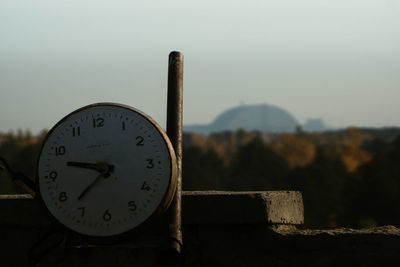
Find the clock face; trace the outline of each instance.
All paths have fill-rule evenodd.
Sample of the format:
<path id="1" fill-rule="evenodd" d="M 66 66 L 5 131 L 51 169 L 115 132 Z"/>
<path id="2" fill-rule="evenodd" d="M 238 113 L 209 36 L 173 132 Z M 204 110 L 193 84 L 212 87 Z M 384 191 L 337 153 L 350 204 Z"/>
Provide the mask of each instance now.
<path id="1" fill-rule="evenodd" d="M 171 145 L 166 135 L 154 121 L 146 115 L 130 107 L 108 103 L 101 103 L 88 106 L 71 113 L 54 126 L 48 134 L 43 144 L 38 163 L 38 183 L 41 197 L 51 214 L 60 222 L 70 229 L 83 235 L 104 237 L 121 234 L 133 229 L 160 210 L 167 207 L 174 194 L 176 177 L 176 166 L 175 155 Z"/>

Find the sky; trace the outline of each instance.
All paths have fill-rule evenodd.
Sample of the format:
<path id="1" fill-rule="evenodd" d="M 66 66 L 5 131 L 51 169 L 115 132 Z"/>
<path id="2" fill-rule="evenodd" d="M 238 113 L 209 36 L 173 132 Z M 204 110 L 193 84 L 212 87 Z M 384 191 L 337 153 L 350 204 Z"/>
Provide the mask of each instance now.
<path id="1" fill-rule="evenodd" d="M 238 105 L 266 103 L 284 108 L 302 123 L 311 118 L 321 118 L 332 127 L 362 126 L 377 127 L 400 125 L 400 2 L 396 0 L 214 0 L 191 1 L 187 0 L 158 1 L 48 0 L 1 0 L 0 5 L 0 132 L 18 129 L 31 129 L 34 133 L 50 128 L 63 117 L 78 108 L 95 102 L 113 102 L 126 104 L 138 108 L 152 117 L 164 128 L 166 112 L 168 55 L 171 51 L 180 51 L 184 56 L 184 124 L 209 123 L 224 110 Z"/>

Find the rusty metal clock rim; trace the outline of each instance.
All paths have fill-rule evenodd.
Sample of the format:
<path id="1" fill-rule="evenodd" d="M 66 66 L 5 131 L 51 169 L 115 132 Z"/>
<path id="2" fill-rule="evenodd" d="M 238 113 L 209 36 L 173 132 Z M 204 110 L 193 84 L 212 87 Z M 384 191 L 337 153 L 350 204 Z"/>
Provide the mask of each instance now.
<path id="1" fill-rule="evenodd" d="M 65 116 L 50 129 L 42 143 L 36 165 L 37 167 L 35 180 L 37 196 L 42 206 L 45 207 L 46 212 L 53 222 L 66 233 L 71 234 L 81 239 L 96 243 L 112 243 L 120 241 L 128 237 L 133 235 L 144 226 L 148 224 L 156 217 L 166 211 L 170 205 L 175 194 L 177 182 L 177 174 L 178 172 L 175 151 L 167 135 L 157 122 L 148 115 L 137 109 L 128 105 L 111 102 L 97 102 L 99 103 L 90 104 L 75 110 Z M 163 141 L 167 148 L 168 152 L 170 168 L 171 172 L 167 189 L 163 196 L 161 201 L 155 211 L 141 223 L 132 229 L 122 233 L 108 236 L 95 236 L 83 234 L 75 231 L 69 228 L 61 222 L 51 213 L 42 197 L 39 184 L 39 168 L 40 156 L 47 141 L 51 134 L 56 128 L 67 120 L 71 116 L 84 110 L 98 106 L 110 106 L 123 108 L 134 112 L 140 115 L 154 126 L 161 136 Z"/>

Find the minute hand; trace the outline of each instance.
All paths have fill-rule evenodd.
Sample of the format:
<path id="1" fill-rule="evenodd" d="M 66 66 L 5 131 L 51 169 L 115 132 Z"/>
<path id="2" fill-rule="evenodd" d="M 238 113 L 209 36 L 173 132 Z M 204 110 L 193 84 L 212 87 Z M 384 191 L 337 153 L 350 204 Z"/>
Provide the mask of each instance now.
<path id="1" fill-rule="evenodd" d="M 94 181 L 86 187 L 78 197 L 78 200 L 81 200 L 86 193 L 96 184 L 103 178 L 104 178 L 103 174 L 99 174 L 101 175 L 98 175 Z"/>

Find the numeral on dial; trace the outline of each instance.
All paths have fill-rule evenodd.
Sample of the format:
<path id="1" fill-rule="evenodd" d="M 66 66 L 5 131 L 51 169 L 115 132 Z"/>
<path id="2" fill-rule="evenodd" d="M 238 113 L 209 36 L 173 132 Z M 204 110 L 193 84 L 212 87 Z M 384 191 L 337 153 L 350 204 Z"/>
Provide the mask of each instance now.
<path id="1" fill-rule="evenodd" d="M 146 167 L 149 169 L 152 169 L 154 166 L 153 159 L 146 159 L 146 160 L 148 163 Z"/>
<path id="2" fill-rule="evenodd" d="M 60 156 L 65 154 L 66 150 L 65 146 L 58 146 L 60 147 L 55 147 L 55 156 Z"/>
<path id="3" fill-rule="evenodd" d="M 131 211 L 135 211 L 137 208 L 135 201 L 129 201 L 128 204 L 128 206 Z"/>
<path id="4" fill-rule="evenodd" d="M 151 189 L 151 188 L 145 181 L 142 185 L 141 190 L 150 191 Z"/>
<path id="5" fill-rule="evenodd" d="M 136 138 L 137 142 L 136 145 L 139 146 L 143 146 L 144 144 L 144 138 L 141 136 L 137 136 Z"/>
<path id="6" fill-rule="evenodd" d="M 64 202 L 68 199 L 67 196 L 66 192 L 60 192 L 59 196 L 59 200 L 60 202 Z"/>
<path id="7" fill-rule="evenodd" d="M 84 217 L 85 211 L 85 207 L 80 207 L 76 209 L 80 210 L 81 214 L 81 217 Z"/>
<path id="8" fill-rule="evenodd" d="M 112 217 L 109 211 L 110 210 L 106 210 L 103 215 L 103 220 L 106 221 L 110 221 Z"/>
<path id="9" fill-rule="evenodd" d="M 51 171 L 49 174 L 49 178 L 53 180 L 55 182 L 56 179 L 58 175 L 58 173 L 54 171 Z"/>
<path id="10" fill-rule="evenodd" d="M 78 136 L 80 136 L 80 127 L 73 127 L 72 131 L 72 135 L 73 137 Z"/>
<path id="11" fill-rule="evenodd" d="M 105 127 L 104 126 L 104 118 L 96 118 L 98 119 L 93 119 L 93 128 Z"/>

